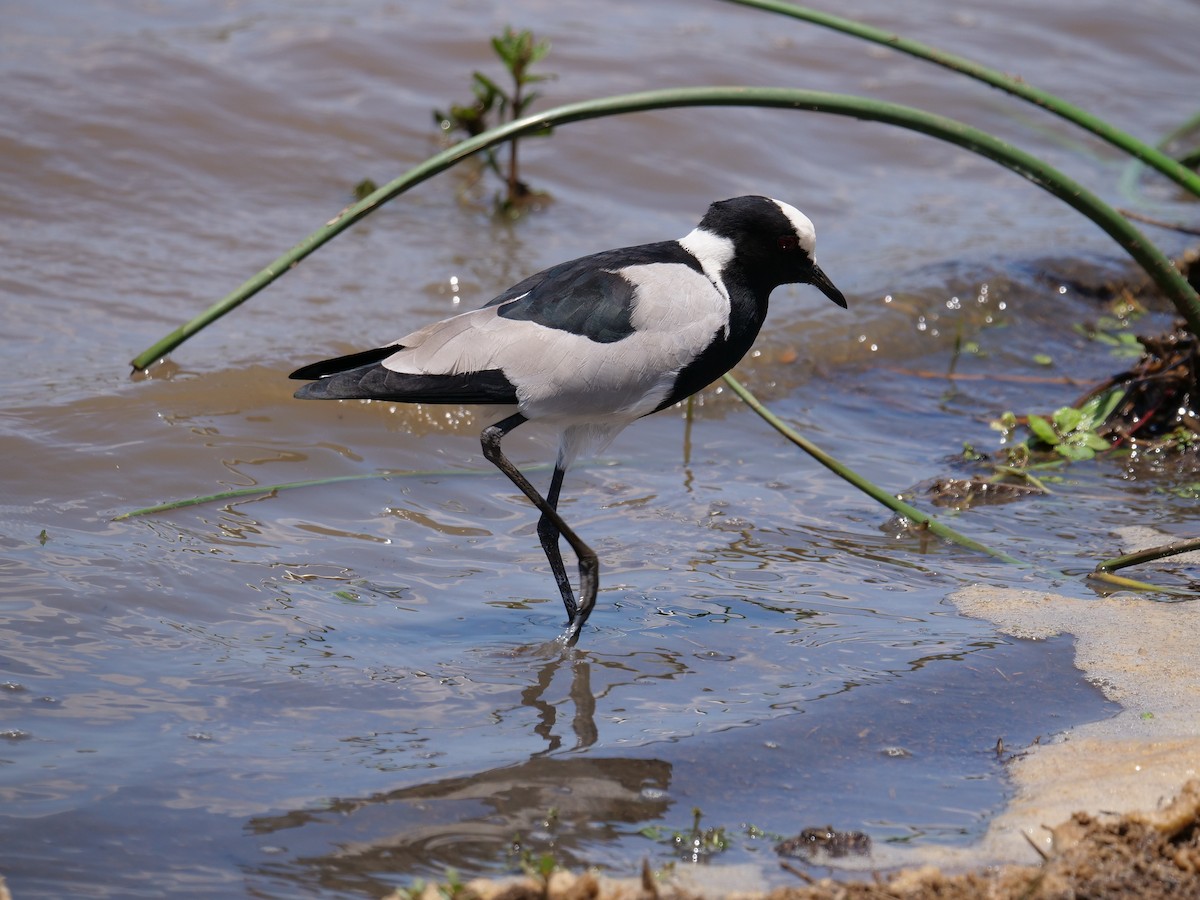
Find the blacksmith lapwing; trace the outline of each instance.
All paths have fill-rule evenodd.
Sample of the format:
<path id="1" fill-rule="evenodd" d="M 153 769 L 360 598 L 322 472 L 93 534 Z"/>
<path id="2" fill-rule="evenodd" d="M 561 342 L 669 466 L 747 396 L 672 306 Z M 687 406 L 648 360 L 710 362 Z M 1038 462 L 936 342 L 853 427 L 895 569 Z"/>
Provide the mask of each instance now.
<path id="1" fill-rule="evenodd" d="M 363 399 L 418 403 L 515 405 L 517 411 L 482 431 L 482 451 L 542 512 L 537 530 L 570 619 L 564 641 L 573 645 L 593 609 L 598 588 L 598 561 L 595 553 L 556 511 L 565 471 L 581 451 L 602 449 L 630 422 L 687 398 L 731 369 L 751 347 L 766 317 L 771 290 L 784 283 L 812 284 L 843 309 L 847 300 L 814 262 L 815 231 L 810 219 L 789 204 L 761 196 L 744 196 L 713 203 L 697 227 L 681 239 L 605 251 L 556 265 L 516 284 L 479 309 L 433 323 L 385 346 L 304 366 L 289 377 L 312 381 L 294 394 L 303 399 Z M 500 450 L 503 437 L 530 419 L 544 421 L 560 429 L 560 444 L 549 489 L 544 497 Z M 580 599 L 577 604 L 558 545 L 563 536 L 578 558 Z"/>

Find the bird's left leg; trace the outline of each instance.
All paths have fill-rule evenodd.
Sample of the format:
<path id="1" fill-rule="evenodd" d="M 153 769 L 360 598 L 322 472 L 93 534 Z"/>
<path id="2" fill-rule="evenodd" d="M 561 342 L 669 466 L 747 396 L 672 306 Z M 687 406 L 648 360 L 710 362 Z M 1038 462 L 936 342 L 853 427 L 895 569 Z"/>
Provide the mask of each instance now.
<path id="1" fill-rule="evenodd" d="M 570 619 L 566 636 L 567 643 L 573 645 L 577 640 L 581 629 L 593 609 L 598 591 L 598 559 L 596 554 L 565 522 L 554 507 L 533 486 L 502 452 L 501 443 L 503 437 L 527 420 L 522 414 L 518 413 L 484 429 L 480 438 L 484 456 L 498 468 L 533 502 L 562 538 L 567 540 L 578 559 L 580 578 L 580 603 L 573 609 L 568 605 Z M 557 538 L 553 546 L 557 554 Z M 561 478 L 557 478 L 558 485 L 561 489 Z"/>
<path id="2" fill-rule="evenodd" d="M 537 529 L 540 541 L 559 589 L 569 618 L 574 618 L 577 612 L 577 604 L 566 571 L 559 546 L 560 532 L 550 517 L 543 513 L 539 520 Z M 546 496 L 546 502 L 553 509 L 557 511 L 559 497 L 566 469 L 557 463 L 554 470 L 549 490 Z"/>

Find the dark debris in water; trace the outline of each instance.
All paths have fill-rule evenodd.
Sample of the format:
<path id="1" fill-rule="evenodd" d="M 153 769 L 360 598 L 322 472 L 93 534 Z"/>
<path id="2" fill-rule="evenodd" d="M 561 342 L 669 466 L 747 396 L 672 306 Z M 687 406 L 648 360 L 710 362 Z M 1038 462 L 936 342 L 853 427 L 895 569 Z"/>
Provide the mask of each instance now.
<path id="1" fill-rule="evenodd" d="M 1197 412 L 1200 398 L 1200 368 L 1197 363 L 1197 339 L 1179 322 L 1173 332 L 1157 336 L 1137 336 L 1145 351 L 1130 369 L 1113 376 L 1087 393 L 1074 406 L 1079 407 L 1092 398 L 1115 388 L 1124 391 L 1124 397 L 1105 422 L 1101 432 L 1118 444 L 1127 443 L 1132 439 L 1162 439 L 1172 435 L 1178 438 L 1180 430 L 1192 436 L 1192 442 L 1200 441 L 1200 416 Z"/>
<path id="2" fill-rule="evenodd" d="M 869 835 L 856 831 L 839 831 L 831 825 L 821 827 L 806 828 L 797 835 L 779 842 L 774 849 L 780 856 L 805 859 L 811 861 L 821 857 L 838 858 L 867 855 L 872 847 Z"/>
<path id="3" fill-rule="evenodd" d="M 963 510 L 982 505 L 996 505 L 1008 503 L 1035 495 L 1044 494 L 1043 490 L 1034 485 L 1023 483 L 994 481 L 978 478 L 959 478 L 948 477 L 935 479 L 926 486 L 925 490 L 934 506 Z"/>
<path id="4" fill-rule="evenodd" d="M 1115 388 L 1124 390 L 1124 398 L 1107 419 L 1101 432 L 1118 444 L 1137 439 L 1159 440 L 1191 436 L 1193 440 L 1176 442 L 1195 445 L 1200 439 L 1200 367 L 1197 363 L 1197 337 L 1188 331 L 1181 319 L 1170 333 L 1160 335 L 1136 336 L 1144 351 L 1131 368 L 1112 376 L 1089 391 L 1074 404 L 1077 409 L 1092 398 Z M 1195 289 L 1200 290 L 1200 247 L 1183 254 L 1176 265 Z M 1107 285 L 1110 296 L 1146 294 L 1155 290 L 1144 275 L 1140 284 Z"/>

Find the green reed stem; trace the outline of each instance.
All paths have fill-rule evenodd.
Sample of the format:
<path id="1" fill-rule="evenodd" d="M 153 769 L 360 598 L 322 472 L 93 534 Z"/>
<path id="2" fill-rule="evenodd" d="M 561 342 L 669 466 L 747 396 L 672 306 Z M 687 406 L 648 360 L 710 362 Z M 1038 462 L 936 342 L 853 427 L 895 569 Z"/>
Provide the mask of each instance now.
<path id="1" fill-rule="evenodd" d="M 774 414 L 731 374 L 725 374 L 724 381 L 748 406 L 781 434 L 833 473 L 897 514 L 917 523 L 934 535 L 968 549 L 983 553 L 1006 563 L 1031 567 L 1030 565 L 1002 551 L 996 550 L 956 531 L 937 519 L 908 504 L 844 465 L 798 433 Z M 1177 596 L 1195 596 L 1190 592 L 1117 576 L 1103 570 L 1106 565 L 1111 567 L 1122 560 L 1111 560 L 1101 564 L 1087 577 L 1126 589 L 1149 593 L 1160 593 Z M 1200 547 L 1200 541 L 1172 545 L 1179 552 Z M 1057 578 L 1068 578 L 1064 573 L 1036 565 L 1035 568 Z"/>
<path id="2" fill-rule="evenodd" d="M 1156 149 L 1165 153 L 1167 147 L 1170 143 L 1195 130 L 1200 124 L 1200 112 L 1196 112 L 1184 122 L 1174 128 L 1156 145 Z M 1127 196 L 1132 196 L 1136 193 L 1135 188 L 1140 176 L 1143 164 L 1139 158 L 1130 161 L 1120 181 L 1120 188 Z M 1193 150 L 1190 154 L 1184 154 L 1177 160 L 1180 165 L 1190 169 L 1200 163 L 1200 159 L 1197 155 L 1197 151 Z"/>
<path id="3" fill-rule="evenodd" d="M 1025 565 L 1021 561 L 1001 551 L 993 549 L 956 531 L 937 519 L 908 504 L 844 465 L 794 430 L 765 406 L 731 374 L 725 374 L 724 381 L 749 407 L 785 437 L 833 473 L 894 512 L 914 522 L 939 537 L 975 551 L 981 552 L 1007 563 Z"/>
<path id="4" fill-rule="evenodd" d="M 1086 215 L 1125 248 L 1167 295 L 1193 332 L 1200 335 L 1200 298 L 1168 258 L 1113 208 L 1063 174 L 1033 156 L 971 126 L 927 112 L 874 99 L 789 88 L 735 87 L 693 87 L 642 92 L 568 104 L 494 128 L 436 154 L 339 214 L 205 312 L 175 330 L 131 360 L 135 370 L 143 370 L 189 338 L 257 293 L 315 250 L 384 203 L 473 154 L 513 138 L 578 121 L 643 111 L 682 107 L 725 106 L 771 107 L 821 112 L 898 125 L 960 146 L 1003 164 Z"/>
<path id="5" fill-rule="evenodd" d="M 1117 575 L 1106 571 L 1097 570 L 1086 574 L 1088 579 L 1132 591 L 1152 593 L 1159 593 L 1186 598 L 1196 598 L 1196 592 L 1182 589 L 1155 585 Z"/>
<path id="6" fill-rule="evenodd" d="M 1195 196 L 1200 196 L 1200 176 L 1167 154 L 1055 95 L 1035 87 L 1023 80 L 965 58 L 877 28 L 824 12 L 776 0 L 725 0 L 730 3 L 781 14 L 885 46 L 968 76 L 1030 102 L 1085 129 L 1154 168 L 1186 189 Z"/>
<path id="7" fill-rule="evenodd" d="M 454 469 L 450 470 L 386 470 L 381 472 L 363 473 L 289 482 L 270 485 L 258 485 L 232 489 L 208 495 L 170 501 L 121 513 L 113 517 L 111 521 L 119 521 L 201 505 L 239 499 L 245 497 L 269 497 L 286 490 L 315 487 L 362 480 L 400 478 L 478 476 L 495 474 L 494 470 Z M 549 470 L 548 464 L 522 466 L 523 471 Z"/>
<path id="8" fill-rule="evenodd" d="M 1110 572 L 1145 562 L 1153 561 L 1196 550 L 1200 550 L 1200 538 L 1179 541 L 1164 545 L 1139 551 L 1104 561 L 1096 565 L 1097 572 Z"/>

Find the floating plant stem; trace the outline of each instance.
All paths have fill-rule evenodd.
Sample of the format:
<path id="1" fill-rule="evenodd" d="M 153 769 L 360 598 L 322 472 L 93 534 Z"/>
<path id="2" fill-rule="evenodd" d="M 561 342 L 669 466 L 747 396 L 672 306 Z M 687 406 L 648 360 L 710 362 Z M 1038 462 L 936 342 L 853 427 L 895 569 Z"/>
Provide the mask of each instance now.
<path id="1" fill-rule="evenodd" d="M 1133 565 L 1165 558 L 1191 551 L 1200 550 L 1200 538 L 1174 542 L 1169 544 L 1134 552 L 1129 554 L 1104 561 L 1096 567 L 1101 571 L 1113 571 Z"/>
<path id="2" fill-rule="evenodd" d="M 476 470 L 455 469 L 451 470 L 387 470 L 380 472 L 364 473 L 290 482 L 271 485 L 257 485 L 238 488 L 207 495 L 169 501 L 143 508 L 127 511 L 113 517 L 112 521 L 119 521 L 201 505 L 239 499 L 250 496 L 270 496 L 286 490 L 322 486 L 360 480 L 397 478 L 443 477 L 494 475 L 494 469 Z M 548 463 L 522 467 L 526 471 L 535 471 L 549 469 Z"/>
<path id="3" fill-rule="evenodd" d="M 805 438 L 776 416 L 731 374 L 726 374 L 723 379 L 735 393 L 755 412 L 783 435 L 836 475 L 896 513 L 914 522 L 939 537 L 975 551 L 981 552 L 1007 563 L 1024 564 L 1019 560 L 1002 551 L 996 550 L 954 530 L 937 519 L 908 504 L 849 468 Z"/>

